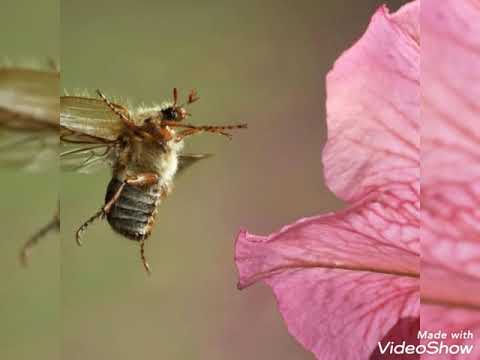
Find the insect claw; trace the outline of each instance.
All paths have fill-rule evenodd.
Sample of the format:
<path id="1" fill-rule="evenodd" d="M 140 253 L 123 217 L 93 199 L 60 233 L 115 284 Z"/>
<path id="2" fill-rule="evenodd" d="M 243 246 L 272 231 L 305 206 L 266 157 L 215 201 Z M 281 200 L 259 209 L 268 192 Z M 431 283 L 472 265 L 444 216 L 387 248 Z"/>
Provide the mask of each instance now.
<path id="1" fill-rule="evenodd" d="M 83 246 L 83 243 L 81 239 L 81 236 L 83 232 L 84 231 L 78 230 L 76 234 L 76 242 L 78 246 Z"/>
<path id="2" fill-rule="evenodd" d="M 146 271 L 149 276 L 151 275 L 151 270 L 150 265 L 146 262 L 143 264 Z"/>
<path id="3" fill-rule="evenodd" d="M 140 242 L 140 255 L 144 268 L 149 276 L 150 274 L 151 276 L 151 271 L 150 266 L 147 261 L 145 255 L 145 247 L 144 249 L 145 243 L 145 239 L 141 239 Z"/>

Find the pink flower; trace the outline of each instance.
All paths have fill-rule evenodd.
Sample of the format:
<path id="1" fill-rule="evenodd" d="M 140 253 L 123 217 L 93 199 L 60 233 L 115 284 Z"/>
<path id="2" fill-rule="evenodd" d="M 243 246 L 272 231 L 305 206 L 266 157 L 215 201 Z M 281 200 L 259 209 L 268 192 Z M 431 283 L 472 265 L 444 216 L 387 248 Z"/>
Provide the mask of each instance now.
<path id="1" fill-rule="evenodd" d="M 302 219 L 266 237 L 241 232 L 237 238 L 235 259 L 240 276 L 239 288 L 243 288 L 261 279 L 273 289 L 281 312 L 290 333 L 319 359 L 362 360 L 380 358 L 377 343 L 390 341 L 415 343 L 419 324 L 419 286 L 420 136 L 420 76 L 419 3 L 414 1 L 391 16 L 384 6 L 374 15 L 366 33 L 354 46 L 340 57 L 327 79 L 327 106 L 328 140 L 323 155 L 326 181 L 331 190 L 351 206 L 343 211 Z"/>
<path id="2" fill-rule="evenodd" d="M 422 197 L 422 225 L 421 236 L 422 258 L 421 268 L 422 330 L 443 331 L 448 335 L 444 342 L 452 344 L 475 345 L 469 356 L 435 355 L 424 357 L 435 359 L 480 359 L 480 2 L 476 0 L 442 0 L 441 5 L 435 0 L 423 0 L 421 20 L 422 28 Z M 452 339 L 450 333 L 469 329 L 473 334 L 473 339 Z"/>

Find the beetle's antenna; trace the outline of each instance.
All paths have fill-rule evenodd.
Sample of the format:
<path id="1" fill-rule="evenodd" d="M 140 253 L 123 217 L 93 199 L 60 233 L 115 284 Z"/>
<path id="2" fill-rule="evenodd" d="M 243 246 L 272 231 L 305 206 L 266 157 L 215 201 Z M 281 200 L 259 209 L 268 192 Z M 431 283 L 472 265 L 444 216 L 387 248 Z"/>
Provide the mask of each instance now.
<path id="1" fill-rule="evenodd" d="M 196 90 L 192 89 L 189 94 L 188 96 L 187 105 L 191 104 L 199 100 L 200 98 Z"/>
<path id="2" fill-rule="evenodd" d="M 180 105 L 180 107 L 184 107 L 189 105 L 199 100 L 200 98 L 196 90 L 192 89 L 190 91 L 186 102 Z M 178 92 L 177 88 L 174 88 L 173 91 L 173 106 L 175 107 L 177 106 L 178 98 Z"/>
<path id="3" fill-rule="evenodd" d="M 178 99 L 178 92 L 177 88 L 174 87 L 173 90 L 173 106 L 176 107 Z"/>

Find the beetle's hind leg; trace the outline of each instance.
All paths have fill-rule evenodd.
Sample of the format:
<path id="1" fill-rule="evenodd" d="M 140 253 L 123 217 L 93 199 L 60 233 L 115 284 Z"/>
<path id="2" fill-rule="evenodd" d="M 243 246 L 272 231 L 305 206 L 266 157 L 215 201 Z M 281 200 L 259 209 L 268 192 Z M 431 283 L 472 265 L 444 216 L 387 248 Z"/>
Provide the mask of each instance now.
<path id="1" fill-rule="evenodd" d="M 151 273 L 150 267 L 148 261 L 146 260 L 145 253 L 145 238 L 142 238 L 140 241 L 140 257 L 143 265 L 147 273 L 150 275 Z"/>
<path id="2" fill-rule="evenodd" d="M 159 177 L 158 174 L 152 173 L 141 173 L 136 175 L 131 176 L 124 181 L 122 183 L 116 190 L 114 194 L 106 204 L 98 211 L 80 226 L 76 232 L 76 241 L 79 246 L 83 245 L 82 244 L 81 237 L 88 227 L 90 225 L 96 220 L 100 218 L 104 218 L 110 211 L 119 198 L 124 188 L 127 184 L 129 185 L 141 187 L 142 186 L 151 185 L 158 182 Z M 149 265 L 144 262 L 144 266 L 147 265 L 146 268 Z M 145 258 L 142 254 L 142 260 Z"/>
<path id="3" fill-rule="evenodd" d="M 86 221 L 77 229 L 76 234 L 76 241 L 79 246 L 83 245 L 81 238 L 83 234 L 87 229 L 89 225 L 90 225 L 97 219 L 104 216 L 105 212 L 104 213 L 104 208 L 102 208 Z"/>
<path id="4" fill-rule="evenodd" d="M 76 242 L 81 247 L 82 243 L 81 237 L 88 227 L 90 225 L 96 220 L 100 218 L 104 218 L 108 214 L 112 207 L 119 198 L 122 191 L 126 184 L 126 182 L 123 182 L 109 201 L 98 211 L 80 226 L 76 232 Z"/>

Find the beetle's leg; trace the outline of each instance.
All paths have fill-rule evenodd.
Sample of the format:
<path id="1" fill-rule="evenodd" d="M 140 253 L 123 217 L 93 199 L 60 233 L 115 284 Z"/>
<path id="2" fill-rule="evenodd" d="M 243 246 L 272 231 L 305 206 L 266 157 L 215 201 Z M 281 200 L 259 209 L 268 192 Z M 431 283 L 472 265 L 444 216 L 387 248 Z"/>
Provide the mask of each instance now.
<path id="1" fill-rule="evenodd" d="M 184 138 L 192 135 L 198 132 L 194 129 L 188 129 L 180 132 L 176 135 L 175 141 L 178 142 L 182 141 Z"/>
<path id="2" fill-rule="evenodd" d="M 125 182 L 133 186 L 140 186 L 138 187 L 144 186 L 153 185 L 157 183 L 159 179 L 159 175 L 155 173 L 142 173 L 134 176 L 126 180 Z M 151 273 L 149 264 L 145 256 L 145 238 L 140 239 L 140 257 L 143 265 L 148 274 Z"/>
<path id="3" fill-rule="evenodd" d="M 182 131 L 176 136 L 175 141 L 178 142 L 182 141 L 184 138 L 200 133 L 205 132 L 204 130 L 198 129 L 187 129 Z M 225 136 L 230 139 L 232 138 L 232 135 L 226 132 L 222 131 L 216 131 L 214 132 L 224 136 Z"/>
<path id="4" fill-rule="evenodd" d="M 215 132 L 221 130 L 225 130 L 246 129 L 248 126 L 248 124 L 223 125 L 218 126 L 214 125 L 197 125 L 187 124 L 180 122 L 172 120 L 162 120 L 161 125 L 163 126 L 176 127 L 190 129 L 195 129 L 203 131 L 208 131 Z"/>
<path id="5" fill-rule="evenodd" d="M 159 175 L 155 173 L 141 173 L 128 177 L 125 181 L 125 183 L 129 185 L 143 187 L 141 186 L 153 185 L 158 182 L 159 178 Z"/>
<path id="6" fill-rule="evenodd" d="M 81 237 L 88 227 L 90 225 L 97 219 L 101 217 L 104 213 L 103 208 L 102 208 L 86 221 L 77 229 L 76 234 L 76 241 L 79 246 L 83 245 L 81 238 Z"/>
<path id="7" fill-rule="evenodd" d="M 145 253 L 145 238 L 142 238 L 140 241 L 140 257 L 143 265 L 146 271 L 149 275 L 151 274 L 151 270 L 148 261 L 146 260 Z"/>
<path id="8" fill-rule="evenodd" d="M 118 105 L 111 103 L 102 92 L 98 89 L 96 91 L 98 95 L 105 103 L 110 109 L 113 112 L 119 117 L 127 128 L 136 133 L 137 127 L 133 121 L 126 115 L 125 110 L 124 108 Z"/>
<path id="9" fill-rule="evenodd" d="M 114 204 L 118 199 L 125 185 L 125 182 L 123 182 L 109 201 L 98 211 L 80 226 L 76 232 L 76 241 L 79 246 L 83 245 L 82 244 L 81 237 L 88 227 L 90 225 L 96 220 L 102 217 L 106 216 Z"/>
<path id="10" fill-rule="evenodd" d="M 52 220 L 33 235 L 22 247 L 20 253 L 20 261 L 23 266 L 28 266 L 28 257 L 29 253 L 33 247 L 37 245 L 40 239 L 44 237 L 46 234 L 55 229 L 60 230 L 60 222 L 59 213 L 57 213 Z"/>
<path id="11" fill-rule="evenodd" d="M 228 137 L 230 140 L 233 136 L 224 130 L 231 130 L 245 128 L 247 127 L 247 124 L 232 125 L 222 126 L 196 126 L 185 124 L 179 124 L 178 127 L 184 127 L 188 128 L 179 133 L 176 138 L 176 141 L 180 141 L 189 136 L 203 132 L 207 132 L 219 134 Z"/>
<path id="12" fill-rule="evenodd" d="M 243 129 L 248 127 L 248 124 L 245 123 L 241 124 L 228 125 L 218 126 L 200 125 L 200 126 L 173 121 L 166 121 L 162 121 L 162 126 L 176 127 L 180 128 L 193 129 L 200 131 L 209 132 L 217 132 L 227 130 Z"/>

